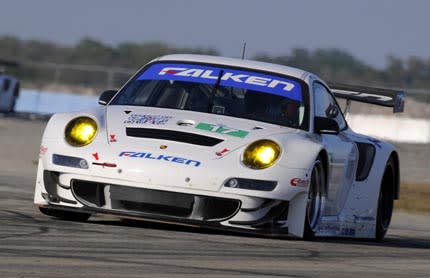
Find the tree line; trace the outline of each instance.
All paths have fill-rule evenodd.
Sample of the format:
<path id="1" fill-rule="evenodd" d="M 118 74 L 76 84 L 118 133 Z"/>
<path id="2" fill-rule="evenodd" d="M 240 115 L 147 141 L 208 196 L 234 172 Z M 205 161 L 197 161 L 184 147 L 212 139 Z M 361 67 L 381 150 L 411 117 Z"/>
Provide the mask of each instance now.
<path id="1" fill-rule="evenodd" d="M 276 56 L 265 53 L 260 53 L 248 58 L 255 60 L 270 62 L 301 68 L 317 74 L 325 80 L 345 83 L 384 86 L 386 87 L 430 89 L 430 60 L 417 57 L 410 57 L 406 59 L 402 59 L 392 56 L 387 56 L 387 64 L 385 68 L 379 69 L 358 59 L 346 51 L 334 48 L 309 50 L 304 48 L 295 48 L 288 53 Z M 107 67 L 121 67 L 136 70 L 144 64 L 157 56 L 176 53 L 192 53 L 197 54 L 220 55 L 219 51 L 213 48 L 182 48 L 159 42 L 138 43 L 132 42 L 125 42 L 112 46 L 95 39 L 87 37 L 82 39 L 74 46 L 66 46 L 43 40 L 24 40 L 11 36 L 0 36 L 0 59 L 69 64 L 95 65 Z M 74 70 L 62 75 L 59 82 L 63 84 L 80 84 L 86 86 L 104 87 L 107 78 L 100 73 L 81 72 Z M 52 82 L 54 74 L 48 70 L 21 67 L 9 70 L 25 82 Z M 129 75 L 116 76 L 115 82 L 117 86 L 126 80 Z"/>

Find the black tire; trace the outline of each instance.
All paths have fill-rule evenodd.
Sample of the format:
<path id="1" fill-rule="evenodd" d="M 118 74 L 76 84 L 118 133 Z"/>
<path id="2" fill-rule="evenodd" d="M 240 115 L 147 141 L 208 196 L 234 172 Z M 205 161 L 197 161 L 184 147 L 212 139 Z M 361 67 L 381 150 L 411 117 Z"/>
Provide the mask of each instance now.
<path id="1" fill-rule="evenodd" d="M 317 159 L 314 164 L 313 169 L 311 175 L 311 181 L 308 194 L 308 200 L 306 210 L 306 214 L 304 230 L 304 238 L 308 240 L 314 238 L 317 229 L 321 219 L 323 211 L 325 199 L 325 172 L 323 164 L 321 160 Z"/>
<path id="2" fill-rule="evenodd" d="M 381 183 L 379 196 L 378 201 L 378 209 L 377 214 L 376 225 L 375 240 L 382 240 L 384 237 L 389 227 L 392 215 L 394 202 L 394 191 L 396 180 L 396 172 L 392 158 L 390 158 L 387 163 L 384 172 L 383 178 Z"/>
<path id="3" fill-rule="evenodd" d="M 74 221 L 83 222 L 87 221 L 91 215 L 91 214 L 86 213 L 74 212 L 62 210 L 58 210 L 49 208 L 39 207 L 39 209 L 43 214 L 57 218 L 64 220 L 70 221 Z"/>

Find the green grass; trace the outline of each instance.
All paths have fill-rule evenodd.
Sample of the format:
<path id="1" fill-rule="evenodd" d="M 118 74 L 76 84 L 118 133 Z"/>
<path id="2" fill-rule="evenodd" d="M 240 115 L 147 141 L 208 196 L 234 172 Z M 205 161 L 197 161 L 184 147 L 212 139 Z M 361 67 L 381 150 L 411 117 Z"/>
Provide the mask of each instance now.
<path id="1" fill-rule="evenodd" d="M 426 213 L 430 213 L 430 184 L 414 184 L 402 183 L 400 187 L 400 199 L 395 202 L 395 208 L 401 210 L 412 212 Z"/>

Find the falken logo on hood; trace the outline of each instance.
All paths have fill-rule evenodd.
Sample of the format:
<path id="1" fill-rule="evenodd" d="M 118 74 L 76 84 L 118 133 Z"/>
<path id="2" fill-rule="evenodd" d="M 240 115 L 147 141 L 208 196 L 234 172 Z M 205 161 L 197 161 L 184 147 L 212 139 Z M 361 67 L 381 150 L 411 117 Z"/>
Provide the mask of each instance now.
<path id="1" fill-rule="evenodd" d="M 172 117 L 171 116 L 157 115 L 136 114 L 131 114 L 124 122 L 124 124 L 145 124 L 162 125 L 166 124 Z"/>
<path id="2" fill-rule="evenodd" d="M 227 86 L 251 90 L 283 96 L 300 101 L 302 100 L 302 96 L 301 85 L 298 81 L 274 75 L 264 74 L 256 72 L 241 70 L 236 70 L 227 68 L 189 64 L 156 63 L 152 65 L 139 76 L 137 80 L 174 80 L 210 84 L 215 84 L 222 69 L 223 72 L 220 82 L 220 86 Z"/>
<path id="3" fill-rule="evenodd" d="M 231 136 L 243 138 L 247 136 L 249 132 L 242 130 L 231 128 L 224 125 L 220 125 L 205 123 L 198 123 L 195 128 L 212 132 L 229 135 Z"/>
<path id="4" fill-rule="evenodd" d="M 179 157 L 161 154 L 157 155 L 150 152 L 145 152 L 124 151 L 119 154 L 119 157 L 139 158 L 143 159 L 156 160 L 166 162 L 176 163 L 199 167 L 201 163 L 200 161 Z"/>

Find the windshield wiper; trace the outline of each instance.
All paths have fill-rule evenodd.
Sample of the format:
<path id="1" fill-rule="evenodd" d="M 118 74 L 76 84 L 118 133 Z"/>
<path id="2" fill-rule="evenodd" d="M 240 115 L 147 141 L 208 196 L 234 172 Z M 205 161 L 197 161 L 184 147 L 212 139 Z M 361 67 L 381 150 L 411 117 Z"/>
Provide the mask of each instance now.
<path id="1" fill-rule="evenodd" d="M 219 87 L 221 80 L 222 77 L 224 73 L 224 70 L 221 69 L 218 75 L 217 80 L 215 84 L 211 93 L 211 94 L 208 105 L 208 113 L 211 113 L 212 111 L 214 101 L 216 93 Z"/>

